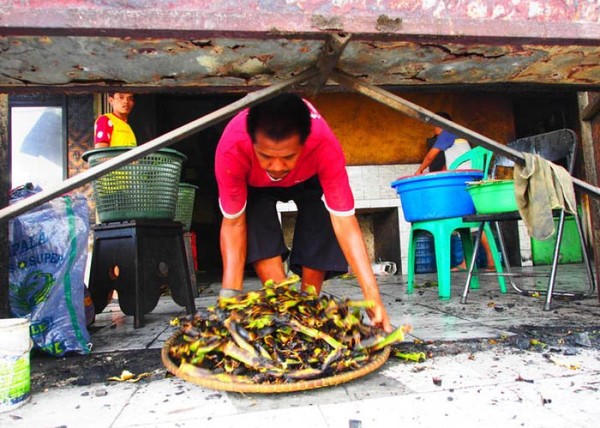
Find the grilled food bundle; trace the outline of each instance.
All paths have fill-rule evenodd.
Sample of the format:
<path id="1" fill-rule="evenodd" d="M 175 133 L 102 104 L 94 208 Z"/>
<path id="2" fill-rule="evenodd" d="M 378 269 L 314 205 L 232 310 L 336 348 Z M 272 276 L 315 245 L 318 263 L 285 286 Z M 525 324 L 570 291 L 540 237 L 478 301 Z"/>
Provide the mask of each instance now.
<path id="1" fill-rule="evenodd" d="M 172 360 L 179 365 L 180 371 L 194 377 L 210 377 L 223 382 L 261 383 L 276 384 L 322 378 L 357 369 L 368 363 L 371 357 L 385 347 L 404 340 L 404 326 L 387 335 L 379 329 L 363 323 L 363 310 L 371 307 L 372 303 L 365 301 L 342 300 L 330 296 L 298 291 L 299 277 L 295 276 L 281 283 L 267 282 L 262 289 L 231 298 L 221 298 L 216 306 L 194 315 L 179 318 L 181 333 L 177 342 L 169 348 L 169 354 Z"/>

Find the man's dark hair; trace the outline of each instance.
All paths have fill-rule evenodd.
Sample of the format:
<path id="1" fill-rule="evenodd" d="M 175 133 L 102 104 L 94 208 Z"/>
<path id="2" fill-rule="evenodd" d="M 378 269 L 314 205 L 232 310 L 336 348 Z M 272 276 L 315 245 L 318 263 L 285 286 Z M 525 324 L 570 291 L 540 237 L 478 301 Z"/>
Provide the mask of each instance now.
<path id="1" fill-rule="evenodd" d="M 446 112 L 442 111 L 438 112 L 435 113 L 435 114 L 444 118 L 448 120 L 452 120 L 450 115 Z"/>
<path id="2" fill-rule="evenodd" d="M 117 92 L 118 93 L 131 93 L 135 96 L 136 95 L 132 92 L 125 90 L 118 90 L 116 91 L 112 91 L 107 93 L 107 96 L 110 97 L 114 98 Z"/>
<path id="3" fill-rule="evenodd" d="M 293 135 L 299 135 L 301 144 L 305 142 L 311 130 L 311 122 L 310 111 L 308 107 L 301 97 L 295 94 L 288 93 L 284 93 L 251 108 L 247 118 L 247 130 L 254 144 L 256 141 L 256 132 L 259 130 L 272 140 L 279 141 L 287 138 Z"/>

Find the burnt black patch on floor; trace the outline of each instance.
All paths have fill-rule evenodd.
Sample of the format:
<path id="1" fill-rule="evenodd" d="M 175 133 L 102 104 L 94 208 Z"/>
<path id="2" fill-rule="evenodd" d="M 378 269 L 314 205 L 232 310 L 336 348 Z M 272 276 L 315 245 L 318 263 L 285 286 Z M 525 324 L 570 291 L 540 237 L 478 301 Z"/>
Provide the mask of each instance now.
<path id="1" fill-rule="evenodd" d="M 593 327 L 561 326 L 544 327 L 528 325 L 520 325 L 512 328 L 509 330 L 517 335 L 510 340 L 511 345 L 521 349 L 525 349 L 541 351 L 554 349 L 556 351 L 564 350 L 572 352 L 585 348 L 599 350 L 600 348 L 600 326 Z"/>
<path id="2" fill-rule="evenodd" d="M 109 382 L 108 378 L 115 376 L 119 377 L 124 369 L 136 375 L 143 373 L 150 372 L 155 376 L 164 378 L 166 374 L 160 355 L 160 349 L 121 351 L 86 355 L 75 355 L 59 358 L 52 357 L 37 353 L 31 353 L 31 387 L 33 391 L 40 391 L 49 388 L 72 385 L 77 386 Z"/>

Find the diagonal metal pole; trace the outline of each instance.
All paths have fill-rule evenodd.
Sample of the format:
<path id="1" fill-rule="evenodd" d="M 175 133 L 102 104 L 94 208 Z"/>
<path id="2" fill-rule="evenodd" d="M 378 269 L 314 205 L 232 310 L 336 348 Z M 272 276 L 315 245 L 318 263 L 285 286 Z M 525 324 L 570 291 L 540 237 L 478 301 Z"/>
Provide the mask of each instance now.
<path id="1" fill-rule="evenodd" d="M 524 158 L 521 152 L 517 151 L 476 132 L 457 124 L 415 104 L 398 96 L 376 86 L 361 81 L 357 78 L 339 70 L 336 70 L 328 76 L 334 81 L 358 92 L 393 109 L 397 110 L 410 117 L 448 130 L 459 136 L 475 144 L 507 157 L 517 163 L 524 164 Z M 577 178 L 573 177 L 573 183 L 582 190 L 596 197 L 600 197 L 600 188 L 591 185 Z"/>
<path id="2" fill-rule="evenodd" d="M 330 74 L 335 68 L 351 37 L 351 33 L 331 33 L 328 37 L 316 65 L 320 72 L 320 76 L 309 83 L 308 92 L 314 97 L 315 97 L 328 80 Z"/>
<path id="3" fill-rule="evenodd" d="M 81 186 L 97 178 L 158 150 L 169 146 L 187 137 L 234 115 L 244 109 L 271 98 L 295 85 L 308 81 L 320 75 L 319 68 L 313 67 L 285 81 L 248 94 L 241 99 L 154 139 L 68 179 L 55 188 L 43 191 L 4 208 L 0 210 L 0 223 L 25 212 L 54 198 Z"/>

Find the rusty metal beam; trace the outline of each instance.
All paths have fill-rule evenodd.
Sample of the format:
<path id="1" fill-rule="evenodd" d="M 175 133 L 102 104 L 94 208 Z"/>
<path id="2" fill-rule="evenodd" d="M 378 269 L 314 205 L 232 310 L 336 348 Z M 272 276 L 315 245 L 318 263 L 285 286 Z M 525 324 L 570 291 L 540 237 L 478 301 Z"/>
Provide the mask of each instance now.
<path id="1" fill-rule="evenodd" d="M 54 198 L 81 186 L 97 178 L 158 150 L 169 146 L 187 137 L 224 120 L 249 107 L 273 97 L 285 90 L 297 85 L 315 78 L 319 75 L 319 71 L 315 66 L 285 81 L 255 92 L 248 94 L 243 98 L 226 106 L 143 144 L 86 171 L 64 181 L 58 187 L 41 192 L 0 210 L 0 224 L 4 224 L 6 220 L 10 219 Z"/>
<path id="2" fill-rule="evenodd" d="M 331 73 L 337 65 L 338 61 L 351 38 L 351 34 L 347 33 L 332 33 L 329 36 L 324 46 L 317 63 L 317 67 L 320 72 L 320 76 L 312 81 L 308 90 L 313 97 L 316 96 L 321 89 L 323 85 L 325 85 Z"/>
<path id="3" fill-rule="evenodd" d="M 506 146 L 472 130 L 457 124 L 394 94 L 378 87 L 363 82 L 359 79 L 344 72 L 336 69 L 329 77 L 336 82 L 356 91 L 374 100 L 384 104 L 410 117 L 432 125 L 437 126 L 452 132 L 460 137 L 464 138 L 473 143 L 479 145 L 496 153 L 499 153 L 519 164 L 524 164 L 525 160 L 521 152 L 517 151 Z M 600 198 L 600 188 L 591 185 L 577 178 L 573 177 L 573 183 L 582 190 L 596 197 Z"/>

